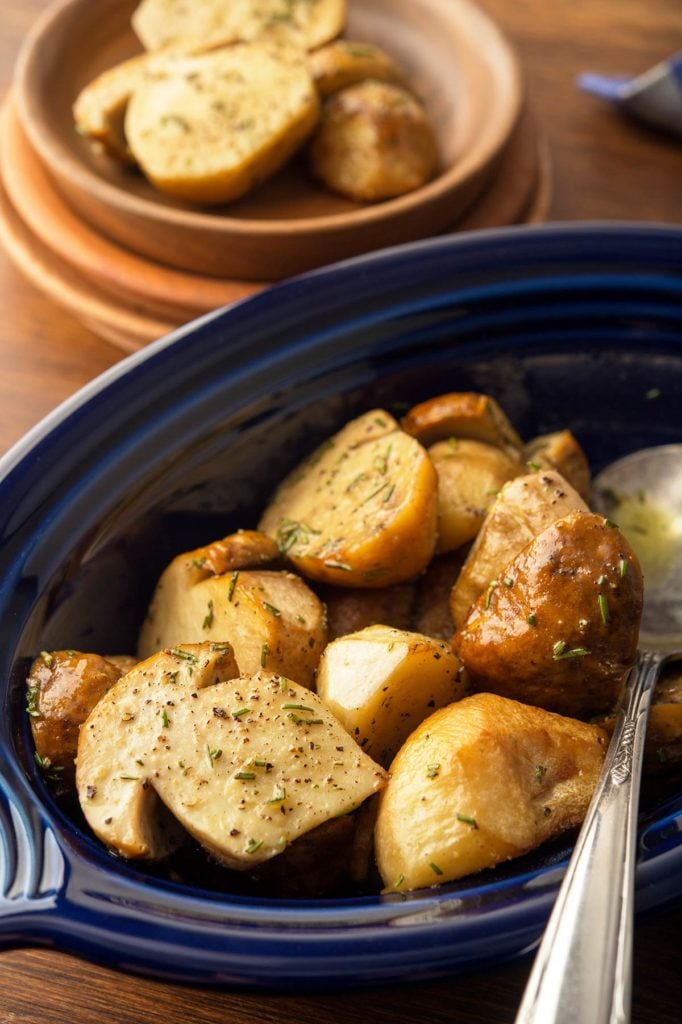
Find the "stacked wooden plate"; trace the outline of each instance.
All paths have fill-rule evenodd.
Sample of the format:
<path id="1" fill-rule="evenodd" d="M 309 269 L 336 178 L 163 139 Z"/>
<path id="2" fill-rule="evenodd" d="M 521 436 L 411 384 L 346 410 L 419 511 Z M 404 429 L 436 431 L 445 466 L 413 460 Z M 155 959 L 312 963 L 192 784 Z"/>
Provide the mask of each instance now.
<path id="1" fill-rule="evenodd" d="M 97 153 L 73 128 L 71 105 L 80 88 L 98 73 L 139 49 L 129 25 L 136 0 L 59 0 L 35 26 L 20 55 L 12 94 L 6 99 L 0 119 L 0 238 L 13 259 L 34 283 L 96 332 L 126 350 L 133 350 L 196 316 L 245 297 L 283 277 L 370 250 L 439 233 L 542 220 L 549 203 L 549 169 L 545 147 L 526 104 L 514 55 L 493 23 L 467 0 L 349 0 L 348 37 L 377 43 L 399 59 L 416 91 L 423 97 L 439 136 L 443 171 L 426 186 L 400 198 L 363 206 L 332 196 L 311 180 L 303 161 L 298 159 L 250 196 L 230 206 L 209 211 L 184 207 L 157 192 L 138 174 Z"/>

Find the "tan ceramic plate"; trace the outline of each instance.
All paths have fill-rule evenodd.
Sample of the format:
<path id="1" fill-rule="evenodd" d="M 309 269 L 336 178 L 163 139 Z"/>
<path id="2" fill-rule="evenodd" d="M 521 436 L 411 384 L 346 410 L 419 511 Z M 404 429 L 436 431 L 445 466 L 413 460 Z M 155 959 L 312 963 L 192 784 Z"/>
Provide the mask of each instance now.
<path id="1" fill-rule="evenodd" d="M 71 105 L 80 88 L 101 71 L 140 49 L 128 23 L 137 0 L 58 0 L 41 18 L 27 38 L 16 67 L 15 88 L 19 117 L 32 145 L 72 207 L 84 219 L 112 239 L 156 261 L 199 273 L 246 280 L 273 280 L 372 249 L 442 232 L 466 210 L 483 190 L 520 114 L 522 91 L 516 59 L 494 22 L 468 0 L 349 0 L 348 37 L 379 43 L 399 60 L 428 109 L 438 134 L 443 170 L 435 180 L 406 196 L 363 207 L 327 193 L 311 179 L 301 157 L 243 201 L 210 212 L 184 207 L 158 193 L 141 176 L 96 153 L 73 129 Z"/>

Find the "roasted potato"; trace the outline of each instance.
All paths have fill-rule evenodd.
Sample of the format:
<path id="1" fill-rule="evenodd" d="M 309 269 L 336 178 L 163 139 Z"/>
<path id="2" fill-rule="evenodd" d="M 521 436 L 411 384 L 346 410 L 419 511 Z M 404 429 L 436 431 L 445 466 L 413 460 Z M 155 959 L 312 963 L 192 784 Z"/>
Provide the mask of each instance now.
<path id="1" fill-rule="evenodd" d="M 401 428 L 427 447 L 449 438 L 477 440 L 504 449 L 512 459 L 521 460 L 523 443 L 508 418 L 495 399 L 488 395 L 475 392 L 452 392 L 429 399 L 412 407 L 401 420 Z"/>
<path id="2" fill-rule="evenodd" d="M 589 501 L 591 476 L 588 460 L 581 446 L 570 430 L 562 430 L 534 438 L 524 446 L 524 457 L 530 469 L 556 469 L 586 501 Z"/>
<path id="3" fill-rule="evenodd" d="M 485 592 L 493 580 L 500 578 L 506 565 L 539 533 L 549 524 L 575 510 L 587 511 L 587 506 L 577 492 L 556 471 L 543 471 L 519 477 L 505 484 L 496 497 L 470 550 L 461 572 L 451 592 L 450 609 L 456 628 L 463 623 L 474 601 Z"/>
<path id="4" fill-rule="evenodd" d="M 460 664 L 448 644 L 430 637 L 377 624 L 335 640 L 323 652 L 317 675 L 317 692 L 321 699 L 347 731 L 374 760 L 386 767 L 413 728 L 435 709 L 460 698 L 465 690 L 459 675 Z"/>
<path id="5" fill-rule="evenodd" d="M 302 53 L 297 50 L 265 39 L 191 56 L 167 56 L 162 77 L 144 77 L 130 97 L 125 116 L 125 133 L 129 148 L 142 171 L 157 188 L 179 199 L 200 204 L 226 203 L 238 198 L 275 172 L 303 142 L 317 124 L 319 112 L 318 97 Z"/>
<path id="6" fill-rule="evenodd" d="M 594 513 L 574 512 L 547 527 L 492 580 L 453 639 L 453 648 L 462 660 L 474 687 L 578 718 L 594 716 L 613 708 L 627 673 L 635 659 L 642 608 L 643 584 L 638 559 L 622 533 L 608 520 Z"/>
<path id="7" fill-rule="evenodd" d="M 84 87 L 75 100 L 73 113 L 76 130 L 82 135 L 100 144 L 109 155 L 126 162 L 134 162 L 125 134 L 124 119 L 129 100 L 137 85 L 145 79 L 152 58 L 146 54 L 135 56 L 103 72 Z"/>
<path id="8" fill-rule="evenodd" d="M 338 39 L 311 52 L 308 59 L 313 79 L 320 95 L 325 98 L 333 93 L 367 79 L 394 82 L 404 82 L 404 76 L 396 62 L 384 51 L 379 47 L 370 43 Z"/>
<path id="9" fill-rule="evenodd" d="M 80 728 L 97 702 L 120 678 L 135 659 L 109 659 L 96 654 L 66 650 L 43 652 L 34 660 L 27 679 L 27 699 L 26 708 L 30 721 L 37 761 L 51 775 L 59 774 L 67 784 L 73 780 L 75 772 L 74 764 Z"/>
<path id="10" fill-rule="evenodd" d="M 418 188 L 430 180 L 436 172 L 438 164 L 438 144 L 433 128 L 421 103 L 404 88 L 393 83 L 367 80 L 334 93 L 324 103 L 319 127 L 312 141 L 310 149 L 312 172 L 330 189 L 356 201 L 376 201 L 398 196 Z"/>
<path id="11" fill-rule="evenodd" d="M 132 26 L 146 50 L 157 50 L 164 47 L 185 47 L 192 44 L 215 45 L 254 39 L 275 25 L 285 25 L 300 36 L 302 44 L 312 49 L 338 36 L 344 28 L 347 14 L 345 0 L 227 0 L 193 0 L 192 4 L 181 0 L 142 0 L 132 15 Z"/>
<path id="12" fill-rule="evenodd" d="M 157 830 L 158 797 L 186 831 L 223 864 L 245 871 L 281 853 L 294 839 L 326 821 L 350 812 L 385 784 L 386 773 L 366 756 L 335 720 L 316 695 L 280 675 L 264 672 L 237 678 L 237 665 L 229 644 L 202 643 L 160 652 L 131 671 L 98 702 L 80 731 L 77 762 L 77 784 L 80 803 L 88 823 L 101 840 L 126 858 L 157 858 L 169 850 L 168 837 Z"/>
<path id="13" fill-rule="evenodd" d="M 436 542 L 437 476 L 425 450 L 413 439 L 400 430 L 395 420 L 384 410 L 373 410 L 350 422 L 289 475 L 279 487 L 261 519 L 259 530 L 276 539 L 281 550 L 303 575 L 319 581 L 351 587 L 383 587 L 408 580 L 424 569 L 433 555 Z"/>
<path id="14" fill-rule="evenodd" d="M 454 550 L 470 542 L 479 531 L 488 509 L 504 483 L 520 474 L 521 470 L 518 459 L 510 457 L 503 449 L 479 441 L 453 438 L 435 443 L 427 450 L 438 475 L 438 538 L 436 553 L 443 553 Z"/>
<path id="15" fill-rule="evenodd" d="M 371 589 L 361 588 L 342 588 L 331 586 L 326 587 L 321 594 L 327 610 L 328 634 L 329 641 L 379 623 L 399 629 L 410 629 L 416 587 L 413 580 L 388 587 Z M 451 629 L 446 639 L 452 635 Z"/>
<path id="16" fill-rule="evenodd" d="M 389 783 L 381 795 L 375 834 L 376 859 L 386 890 L 403 892 L 453 880 L 525 853 L 550 838 L 580 823 L 587 809 L 604 757 L 606 737 L 601 729 L 490 694 L 477 694 L 433 713 L 410 735 L 391 766 Z"/>

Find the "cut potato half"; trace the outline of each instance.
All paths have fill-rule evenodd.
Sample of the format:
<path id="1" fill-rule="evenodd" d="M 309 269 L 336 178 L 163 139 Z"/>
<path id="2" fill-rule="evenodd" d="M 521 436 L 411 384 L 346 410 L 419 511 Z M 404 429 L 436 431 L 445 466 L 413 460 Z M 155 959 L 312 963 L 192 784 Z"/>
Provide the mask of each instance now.
<path id="1" fill-rule="evenodd" d="M 339 35 L 344 28 L 347 14 L 346 0 L 225 0 L 192 0 L 191 4 L 183 0 L 142 0 L 132 15 L 132 27 L 146 50 L 200 44 L 220 45 L 231 42 L 252 40 L 273 27 L 285 26 L 300 35 L 303 43 L 310 49 L 320 46 Z"/>
<path id="2" fill-rule="evenodd" d="M 374 625 L 334 641 L 324 650 L 317 676 L 317 693 L 348 732 L 373 759 L 387 766 L 410 732 L 436 708 L 442 707 L 460 698 L 465 690 L 459 676 L 460 662 L 447 644 L 430 637 L 381 625 Z"/>
<path id="3" fill-rule="evenodd" d="M 315 127 L 319 114 L 317 93 L 301 52 L 268 40 L 235 45 L 199 55 L 166 57 L 163 77 L 143 79 L 131 96 L 125 118 L 125 132 L 129 147 L 143 172 L 156 187 L 179 199 L 201 204 L 225 203 L 238 198 L 274 173 L 295 151 Z"/>
<path id="4" fill-rule="evenodd" d="M 410 579 L 424 569 L 432 557 L 436 545 L 437 475 L 423 447 L 402 431 L 388 413 L 380 409 L 369 412 L 346 425 L 285 479 L 262 517 L 259 529 L 277 540 L 281 550 L 306 577 L 343 586 L 383 587 Z"/>
<path id="5" fill-rule="evenodd" d="M 386 774 L 363 753 L 315 695 L 282 676 L 264 672 L 236 679 L 237 667 L 230 646 L 205 643 L 162 651 L 127 674 L 96 706 L 81 730 L 78 752 L 77 783 L 80 802 L 89 825 L 103 842 L 127 858 L 155 858 L 166 852 L 170 844 L 158 829 L 159 798 L 175 820 L 217 859 L 234 869 L 246 870 L 281 853 L 293 840 L 324 822 L 350 812 L 385 784 Z"/>
<path id="6" fill-rule="evenodd" d="M 543 471 L 518 477 L 503 486 L 490 508 L 451 593 L 450 607 L 456 628 L 464 622 L 472 606 L 481 594 L 485 593 L 492 582 L 500 578 L 506 565 L 539 533 L 548 525 L 575 510 L 588 511 L 587 504 L 557 471 Z"/>
<path id="7" fill-rule="evenodd" d="M 557 834 L 582 822 L 603 762 L 606 737 L 601 729 L 490 694 L 477 694 L 434 713 L 412 733 L 391 765 L 391 778 L 381 797 L 375 832 L 376 859 L 386 890 L 402 892 L 448 882 L 526 853 Z"/>
<path id="8" fill-rule="evenodd" d="M 520 474 L 521 469 L 518 459 L 510 457 L 505 450 L 486 443 L 468 439 L 449 438 L 431 446 L 427 451 L 438 473 L 438 541 L 436 551 L 440 554 L 455 550 L 471 541 L 479 531 L 488 510 L 504 483 Z"/>

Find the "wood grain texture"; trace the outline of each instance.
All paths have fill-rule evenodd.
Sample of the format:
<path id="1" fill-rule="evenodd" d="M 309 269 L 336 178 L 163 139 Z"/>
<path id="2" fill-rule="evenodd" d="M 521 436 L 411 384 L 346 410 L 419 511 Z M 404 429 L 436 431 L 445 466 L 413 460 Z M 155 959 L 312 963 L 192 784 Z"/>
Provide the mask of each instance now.
<path id="1" fill-rule="evenodd" d="M 585 69 L 636 74 L 680 47 L 682 38 L 682 9 L 679 0 L 552 0 L 480 0 L 485 9 L 498 19 L 518 48 L 533 106 L 551 146 L 555 176 L 552 217 L 561 220 L 611 218 L 682 222 L 682 147 L 622 118 L 575 88 L 575 76 Z M 361 1019 L 367 1024 L 506 1024 L 512 1022 L 530 966 L 530 959 L 452 980 L 362 993 L 349 988 L 340 993 L 311 996 L 263 996 L 190 989 L 120 975 L 47 949 L 0 952 L 0 1024 L 165 1024 L 189 1021 L 201 1024 L 352 1024 Z M 26 283 L 0 251 L 0 449 L 4 450 L 50 409 L 122 356 L 118 350 L 95 336 Z M 680 1021 L 682 929 L 682 910 L 637 920 L 633 1012 L 634 1024 L 676 1024 Z M 46 4 L 45 0 L 4 0 L 0 12 L 0 89 L 6 89 L 20 40 Z"/>

